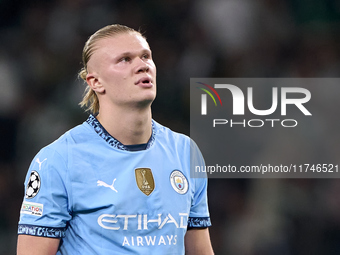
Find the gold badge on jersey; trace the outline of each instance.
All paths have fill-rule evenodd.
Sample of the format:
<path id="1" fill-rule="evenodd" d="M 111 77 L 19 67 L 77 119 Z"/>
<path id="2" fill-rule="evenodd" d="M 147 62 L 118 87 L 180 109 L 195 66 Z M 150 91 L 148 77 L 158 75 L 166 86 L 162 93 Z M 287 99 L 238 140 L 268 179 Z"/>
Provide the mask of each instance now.
<path id="1" fill-rule="evenodd" d="M 139 168 L 135 169 L 135 175 L 138 188 L 146 195 L 149 196 L 153 191 L 155 187 L 155 185 L 154 180 L 152 172 L 150 168 Z"/>

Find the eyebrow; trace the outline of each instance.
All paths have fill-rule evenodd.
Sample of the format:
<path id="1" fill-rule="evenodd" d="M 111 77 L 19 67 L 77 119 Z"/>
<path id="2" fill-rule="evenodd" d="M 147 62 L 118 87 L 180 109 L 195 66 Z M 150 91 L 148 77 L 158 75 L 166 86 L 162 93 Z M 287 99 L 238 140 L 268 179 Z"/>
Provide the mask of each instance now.
<path id="1" fill-rule="evenodd" d="M 119 56 L 123 57 L 124 56 L 135 55 L 135 53 L 130 51 L 126 51 L 128 52 L 124 52 L 118 55 Z M 147 53 L 151 54 L 153 52 L 149 49 L 144 49 L 140 52 L 143 53 Z"/>

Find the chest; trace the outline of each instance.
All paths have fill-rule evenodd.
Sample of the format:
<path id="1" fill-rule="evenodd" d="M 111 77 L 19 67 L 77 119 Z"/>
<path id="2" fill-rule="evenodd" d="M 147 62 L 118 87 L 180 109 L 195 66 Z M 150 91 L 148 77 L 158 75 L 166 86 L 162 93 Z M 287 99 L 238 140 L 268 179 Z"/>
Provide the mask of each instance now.
<path id="1" fill-rule="evenodd" d="M 69 187 L 71 196 L 70 210 L 76 215 L 87 217 L 94 217 L 102 228 L 117 230 L 126 230 L 132 228 L 138 230 L 148 230 L 152 228 L 161 228 L 171 225 L 176 228 L 186 228 L 193 196 L 192 186 L 188 174 L 189 164 L 177 155 L 171 152 L 153 151 L 142 153 L 112 153 L 108 149 L 107 153 L 101 154 L 95 153 L 86 159 L 80 154 L 74 154 L 72 167 L 70 171 L 70 183 Z"/>

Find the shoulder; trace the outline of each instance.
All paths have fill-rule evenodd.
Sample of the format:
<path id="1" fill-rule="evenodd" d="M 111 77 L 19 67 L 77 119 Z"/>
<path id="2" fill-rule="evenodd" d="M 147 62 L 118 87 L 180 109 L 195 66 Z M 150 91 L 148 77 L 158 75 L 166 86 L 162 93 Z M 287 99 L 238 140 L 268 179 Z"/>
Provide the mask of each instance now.
<path id="1" fill-rule="evenodd" d="M 47 146 L 48 147 L 57 149 L 60 146 L 70 144 L 79 143 L 85 141 L 91 136 L 93 136 L 94 132 L 91 132 L 91 129 L 89 125 L 85 122 L 69 130 L 62 135 L 56 140 Z"/>
<path id="2" fill-rule="evenodd" d="M 74 147 L 78 145 L 82 145 L 86 142 L 90 141 L 92 136 L 94 132 L 91 132 L 91 129 L 88 124 L 85 122 L 69 130 L 62 135 L 57 139 L 40 150 L 36 157 L 41 156 L 52 156 L 58 158 L 62 158 L 66 161 L 68 154 Z"/>
<path id="3" fill-rule="evenodd" d="M 192 153 L 196 153 L 201 154 L 199 149 L 197 145 L 194 140 L 193 140 L 188 136 L 184 134 L 176 132 L 167 127 L 163 126 L 155 121 L 154 122 L 156 129 L 156 138 L 164 142 L 167 142 L 168 145 L 172 145 L 171 144 L 179 146 L 183 149 L 187 148 L 189 151 L 190 149 Z"/>
<path id="4" fill-rule="evenodd" d="M 180 133 L 174 131 L 167 127 L 162 125 L 159 123 L 155 121 L 153 121 L 155 126 L 156 132 L 156 137 L 160 139 L 167 139 L 168 141 L 186 143 L 190 143 L 191 139 L 187 135 Z"/>
<path id="5" fill-rule="evenodd" d="M 187 156 L 192 159 L 194 158 L 192 157 L 197 157 L 202 159 L 202 155 L 197 145 L 194 140 L 193 140 L 188 136 L 184 134 L 173 131 L 171 129 L 160 124 L 155 121 L 153 121 L 155 126 L 156 134 L 155 136 L 157 141 L 167 147 L 167 148 L 171 147 L 175 148 L 183 153 L 184 153 L 183 156 Z M 189 153 L 190 154 L 185 154 L 185 153 Z"/>

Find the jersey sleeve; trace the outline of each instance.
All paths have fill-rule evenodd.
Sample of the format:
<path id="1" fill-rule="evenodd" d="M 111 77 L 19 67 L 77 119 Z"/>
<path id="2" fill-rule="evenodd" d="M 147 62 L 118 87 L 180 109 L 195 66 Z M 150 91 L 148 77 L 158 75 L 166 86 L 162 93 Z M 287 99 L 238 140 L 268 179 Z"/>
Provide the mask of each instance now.
<path id="1" fill-rule="evenodd" d="M 68 181 L 67 176 L 67 164 L 60 154 L 48 147 L 40 151 L 33 160 L 26 175 L 25 184 L 25 193 L 20 213 L 20 217 L 18 229 L 18 234 L 30 235 L 44 237 L 60 238 L 64 237 L 67 223 L 71 218 L 71 215 L 69 205 L 69 196 L 67 188 Z"/>
<path id="2" fill-rule="evenodd" d="M 194 171 L 195 171 L 195 166 L 199 165 L 200 166 L 204 166 L 205 164 L 202 154 L 197 146 L 194 141 L 191 141 L 190 161 L 191 175 L 191 179 L 194 186 L 194 194 L 190 211 L 188 222 L 188 229 L 193 228 L 203 228 L 210 227 L 211 223 L 210 218 L 208 206 L 207 191 L 207 179 L 206 175 L 201 173 L 197 175 Z"/>

